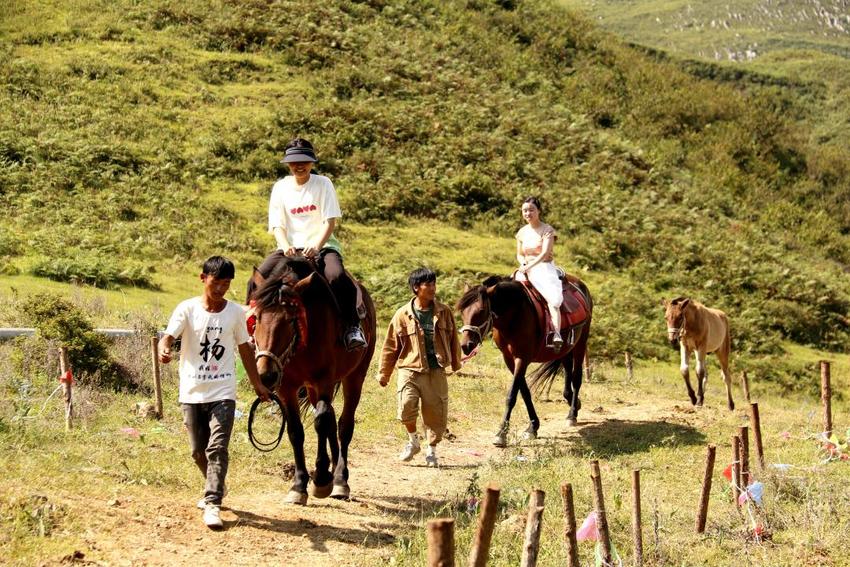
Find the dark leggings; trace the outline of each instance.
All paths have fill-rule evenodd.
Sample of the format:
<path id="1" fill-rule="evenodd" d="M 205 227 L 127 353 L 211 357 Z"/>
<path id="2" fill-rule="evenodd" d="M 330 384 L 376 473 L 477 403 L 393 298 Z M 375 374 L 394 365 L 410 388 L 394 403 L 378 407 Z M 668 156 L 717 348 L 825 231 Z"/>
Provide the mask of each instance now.
<path id="1" fill-rule="evenodd" d="M 355 285 L 344 269 L 342 257 L 337 251 L 326 248 L 321 251 L 318 267 L 329 283 L 339 305 L 342 317 L 348 326 L 354 326 L 360 323 L 356 308 L 357 293 Z"/>

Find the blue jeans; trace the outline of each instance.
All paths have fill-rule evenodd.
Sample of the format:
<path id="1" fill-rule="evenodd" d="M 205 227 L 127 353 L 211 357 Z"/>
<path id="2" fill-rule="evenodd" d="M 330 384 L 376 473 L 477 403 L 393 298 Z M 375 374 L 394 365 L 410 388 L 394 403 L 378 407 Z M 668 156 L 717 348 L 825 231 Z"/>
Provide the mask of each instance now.
<path id="1" fill-rule="evenodd" d="M 209 504 L 221 505 L 229 461 L 228 447 L 234 422 L 236 405 L 234 400 L 222 400 L 214 402 L 193 404 L 182 404 L 184 423 L 188 432 L 192 457 L 206 480 L 204 499 Z"/>

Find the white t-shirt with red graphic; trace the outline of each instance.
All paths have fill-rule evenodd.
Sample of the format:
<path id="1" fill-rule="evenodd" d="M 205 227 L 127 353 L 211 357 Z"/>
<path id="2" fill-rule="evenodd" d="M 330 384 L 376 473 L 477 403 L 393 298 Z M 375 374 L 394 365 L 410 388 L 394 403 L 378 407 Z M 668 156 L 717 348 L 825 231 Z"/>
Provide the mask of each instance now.
<path id="1" fill-rule="evenodd" d="M 236 400 L 236 384 L 235 356 L 238 346 L 249 341 L 246 324 L 245 312 L 241 306 L 229 301 L 220 312 L 213 313 L 204 309 L 201 296 L 181 302 L 171 316 L 165 333 L 181 340 L 179 371 L 179 403 L 205 403 L 224 400 Z"/>
<path id="2" fill-rule="evenodd" d="M 274 228 L 281 227 L 285 230 L 289 242 L 296 248 L 304 248 L 318 240 L 323 230 L 322 225 L 327 219 L 338 218 L 342 216 L 335 189 L 330 179 L 321 175 L 311 174 L 309 181 L 303 185 L 298 185 L 294 176 L 287 176 L 274 184 L 269 205 L 269 233 L 273 232 Z M 332 235 L 324 246 L 341 252 L 340 242 Z"/>

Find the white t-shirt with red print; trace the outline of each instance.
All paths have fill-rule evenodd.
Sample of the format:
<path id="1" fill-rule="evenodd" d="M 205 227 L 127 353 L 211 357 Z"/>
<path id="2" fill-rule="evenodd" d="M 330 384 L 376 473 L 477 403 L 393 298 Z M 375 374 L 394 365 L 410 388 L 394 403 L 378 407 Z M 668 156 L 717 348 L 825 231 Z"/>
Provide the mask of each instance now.
<path id="1" fill-rule="evenodd" d="M 200 296 L 181 302 L 171 316 L 165 333 L 181 340 L 179 371 L 179 403 L 206 403 L 224 400 L 236 400 L 236 385 L 235 355 L 238 346 L 249 341 L 244 308 L 229 300 L 220 312 L 209 312 L 204 307 Z"/>
<path id="2" fill-rule="evenodd" d="M 335 189 L 330 179 L 321 175 L 311 174 L 309 181 L 303 185 L 298 185 L 294 176 L 287 176 L 274 184 L 269 205 L 269 232 L 272 233 L 275 227 L 283 227 L 291 245 L 296 248 L 304 248 L 316 242 L 322 234 L 322 223 L 328 219 L 341 217 L 342 215 Z M 324 247 L 331 248 L 341 253 L 341 245 L 332 233 Z"/>

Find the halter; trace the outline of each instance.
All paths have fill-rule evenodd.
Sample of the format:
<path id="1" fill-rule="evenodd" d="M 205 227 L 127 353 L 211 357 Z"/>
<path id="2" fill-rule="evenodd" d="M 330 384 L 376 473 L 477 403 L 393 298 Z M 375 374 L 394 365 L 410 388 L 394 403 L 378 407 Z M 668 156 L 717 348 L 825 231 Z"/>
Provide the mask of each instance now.
<path id="1" fill-rule="evenodd" d="M 259 350 L 255 352 L 255 359 L 258 363 L 261 358 L 267 358 L 272 361 L 273 366 L 277 373 L 282 374 L 284 368 L 292 355 L 301 342 L 301 333 L 300 331 L 299 318 L 304 306 L 296 299 L 285 300 L 282 295 L 279 295 L 278 302 L 282 307 L 286 308 L 294 306 L 297 311 L 295 316 L 289 317 L 287 321 L 292 327 L 293 332 L 292 337 L 283 353 L 279 356 L 268 350 Z"/>
<path id="2" fill-rule="evenodd" d="M 470 324 L 462 326 L 459 331 L 462 335 L 463 332 L 472 332 L 478 336 L 478 342 L 481 343 L 491 330 L 493 326 L 495 316 L 489 306 L 489 301 L 481 301 L 486 304 L 488 314 L 487 319 L 481 326 L 472 325 Z"/>

